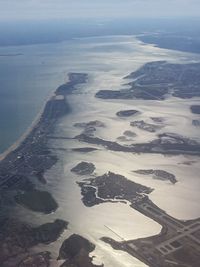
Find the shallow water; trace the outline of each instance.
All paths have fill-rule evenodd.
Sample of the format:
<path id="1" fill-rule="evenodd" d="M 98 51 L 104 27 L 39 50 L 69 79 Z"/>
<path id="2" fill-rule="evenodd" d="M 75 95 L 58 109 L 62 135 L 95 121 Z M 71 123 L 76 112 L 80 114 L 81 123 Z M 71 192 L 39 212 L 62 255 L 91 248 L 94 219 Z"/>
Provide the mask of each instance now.
<path id="1" fill-rule="evenodd" d="M 46 172 L 47 187 L 59 203 L 59 208 L 56 212 L 45 217 L 37 214 L 33 220 L 43 222 L 57 218 L 62 218 L 70 222 L 69 230 L 64 233 L 59 241 L 50 246 L 53 252 L 57 251 L 62 241 L 71 233 L 77 233 L 87 238 L 95 244 L 96 248 L 93 254 L 96 256 L 95 262 L 104 262 L 106 266 L 127 266 L 142 267 L 147 266 L 124 252 L 114 250 L 109 246 L 99 240 L 102 236 L 108 236 L 118 240 L 120 239 L 105 227 L 105 225 L 117 232 L 123 239 L 132 239 L 154 235 L 160 232 L 162 226 L 131 208 L 127 204 L 117 203 L 108 203 L 88 208 L 82 204 L 80 189 L 76 182 L 83 178 L 69 172 L 71 168 L 81 161 L 86 161 L 94 163 L 96 167 L 96 174 L 100 175 L 106 172 L 111 171 L 125 176 L 132 181 L 154 188 L 149 197 L 154 203 L 174 217 L 181 219 L 192 219 L 200 216 L 198 204 L 200 200 L 199 192 L 200 184 L 198 177 L 200 169 L 198 162 L 191 165 L 181 165 L 186 161 L 197 161 L 195 157 L 177 156 L 149 155 L 107 151 L 103 146 L 97 151 L 86 153 L 71 152 L 71 148 L 90 146 L 75 140 L 57 140 L 51 141 L 50 146 L 55 148 L 65 148 L 65 151 L 54 150 L 60 159 L 56 165 Z M 173 62 L 193 62 L 197 59 L 196 55 L 161 49 L 149 45 L 145 45 L 134 38 L 129 36 L 119 36 L 117 37 L 106 37 L 78 39 L 73 41 L 55 45 L 62 56 L 62 68 L 59 64 L 60 71 L 65 64 L 65 73 L 69 71 L 77 71 L 89 73 L 89 79 L 88 83 L 79 87 L 68 99 L 73 112 L 61 120 L 57 126 L 56 135 L 68 137 L 73 137 L 80 133 L 80 129 L 73 127 L 74 122 L 88 122 L 92 120 L 100 120 L 105 124 L 105 128 L 99 128 L 95 134 L 103 139 L 115 141 L 126 130 L 131 130 L 137 133 L 137 137 L 131 142 L 144 142 L 155 139 L 155 133 L 148 133 L 130 126 L 130 121 L 136 119 L 151 122 L 150 117 L 164 117 L 166 126 L 159 132 L 173 132 L 200 140 L 197 128 L 191 126 L 191 120 L 196 117 L 190 113 L 189 106 L 197 100 L 182 100 L 174 98 L 170 98 L 165 101 L 155 101 L 133 100 L 117 100 L 107 101 L 94 98 L 95 93 L 101 89 L 120 89 L 127 81 L 122 78 L 148 61 L 165 60 Z M 131 172 L 138 169 L 161 169 L 175 174 L 178 182 L 174 185 L 167 181 L 156 180 Z M 115 113 L 123 109 L 138 109 L 141 113 L 132 118 L 118 118 Z M 21 213 L 30 222 L 33 213 L 20 208 Z M 58 64 L 56 55 L 54 61 Z M 62 77 L 61 72 L 57 77 Z"/>
<path id="2" fill-rule="evenodd" d="M 179 60 L 188 60 L 195 61 L 199 58 L 195 55 L 178 52 L 171 52 L 157 48 L 154 48 L 150 45 L 144 45 L 131 36 L 111 36 L 109 37 L 87 38 L 76 39 L 60 43 L 52 44 L 4 47 L 0 47 L 0 55 L 6 55 L 0 57 L 0 122 L 1 126 L 0 137 L 0 153 L 2 152 L 15 142 L 25 131 L 29 126 L 42 107 L 47 98 L 59 85 L 65 82 L 69 71 L 84 71 L 98 74 L 100 81 L 99 86 L 103 87 L 104 83 L 107 87 L 107 83 L 110 78 L 109 74 L 113 72 L 112 81 L 109 85 L 110 88 L 115 87 L 114 78 L 121 77 L 124 73 L 125 75 L 144 62 L 162 58 L 173 60 L 178 56 Z"/>

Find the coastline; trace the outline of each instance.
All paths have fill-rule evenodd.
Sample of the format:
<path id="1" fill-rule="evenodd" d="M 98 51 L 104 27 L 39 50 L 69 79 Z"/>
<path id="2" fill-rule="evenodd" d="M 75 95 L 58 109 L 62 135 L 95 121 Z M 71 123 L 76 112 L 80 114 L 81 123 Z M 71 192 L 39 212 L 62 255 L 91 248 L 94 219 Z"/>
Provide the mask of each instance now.
<path id="1" fill-rule="evenodd" d="M 32 124 L 32 131 L 30 130 L 29 134 L 25 137 L 24 136 L 24 140 L 21 140 L 21 141 L 16 148 L 17 151 L 19 147 L 20 148 L 21 144 L 22 146 L 24 145 L 23 142 L 25 142 L 29 135 L 31 136 L 31 132 L 34 131 L 34 129 L 40 121 L 40 119 L 42 119 L 45 109 L 45 107 L 44 106 L 44 111 L 43 109 L 39 117 L 37 123 L 35 123 L 35 127 L 32 122 L 31 126 Z M 68 195 L 69 193 L 69 191 L 67 191 L 67 187 L 70 187 L 68 186 L 70 182 L 67 176 L 68 176 L 72 177 L 67 173 L 65 176 L 66 180 L 65 178 L 66 182 L 65 185 L 67 185 L 67 186 L 63 186 L 62 182 L 61 184 L 60 182 L 61 186 L 61 187 L 65 188 L 66 192 L 65 191 L 65 195 Z M 50 174 L 47 172 L 46 176 L 48 180 L 47 179 L 48 183 L 49 183 L 51 179 L 55 181 L 56 184 L 57 182 L 58 181 L 54 178 L 56 178 L 54 174 L 52 174 L 52 179 Z M 45 154 L 45 157 L 51 156 L 51 154 L 54 155 L 54 153 L 53 149 L 49 148 L 50 154 Z M 69 154 L 67 154 L 68 152 L 66 151 L 63 153 L 65 158 L 67 158 L 67 155 L 70 155 L 74 152 L 70 150 L 69 149 Z M 59 205 L 59 206 L 62 210 L 62 203 L 59 202 L 59 197 L 58 199 L 56 195 L 55 196 L 58 201 Z M 91 158 L 94 156 L 92 154 L 90 157 L 90 162 L 93 162 L 93 159 L 95 162 L 95 158 Z M 69 114 L 69 118 L 67 115 L 63 120 L 70 118 L 68 119 L 71 120 L 71 114 Z M 55 216 L 60 217 L 60 215 L 59 211 L 55 213 Z M 81 118 L 85 120 L 85 117 L 84 117 L 86 113 L 85 114 L 84 113 L 82 118 L 81 116 L 77 119 L 81 119 Z M 71 202 L 64 199 L 66 203 L 70 203 L 69 205 L 71 205 Z M 71 225 L 73 225 L 73 220 L 69 219 Z M 109 168 L 113 166 L 108 166 L 106 165 L 107 170 L 111 169 Z M 60 192 L 59 190 L 58 191 L 62 198 L 62 189 Z M 51 137 L 47 135 L 46 134 L 46 139 L 48 142 L 48 137 Z M 127 159 L 126 160 L 128 161 L 130 153 L 127 155 Z M 87 154 L 85 158 L 86 158 L 88 161 L 89 157 Z M 75 195 L 75 191 L 73 190 L 71 190 L 73 195 L 74 193 Z M 45 104 L 46 107 L 47 103 L 47 102 L 51 100 L 51 97 Z M 51 192 L 54 197 L 54 191 L 51 191 Z M 69 214 L 70 212 L 66 207 L 66 212 L 67 210 Z M 73 106 L 74 110 L 76 107 L 74 104 Z M 146 211 L 147 207 L 145 208 L 144 206 L 144 211 Z M 13 151 L 14 154 L 14 150 L 11 150 L 11 155 Z M 55 132 L 59 135 L 62 135 L 58 133 L 60 132 Z M 68 218 L 64 218 L 64 219 L 68 221 Z M 107 141 L 107 136 L 105 137 L 104 137 Z M 56 97 L 54 94 L 52 97 Z M 77 160 L 79 158 L 75 156 Z M 127 167 L 126 163 L 125 165 L 124 163 L 125 167 Z M 77 230 L 75 226 L 74 229 L 75 230 Z M 82 228 L 85 229 L 84 232 L 86 229 L 86 227 Z M 74 183 L 74 179 L 72 176 L 73 181 Z M 141 181 L 137 181 L 140 183 L 141 183 Z M 80 201 L 78 197 L 76 198 Z M 83 234 L 82 232 L 78 234 Z M 79 98 L 82 100 L 82 97 Z M 90 117 L 89 115 L 89 118 L 87 117 L 88 120 Z M 76 119 L 78 118 L 76 116 L 75 120 Z M 114 162 L 118 162 L 117 160 Z M 70 164 L 67 166 L 71 166 Z M 98 165 L 97 163 L 97 167 L 99 167 Z M 69 198 L 71 197 L 67 198 L 67 199 L 71 199 Z M 74 204 L 73 202 L 73 206 L 75 206 Z M 142 211 L 143 211 L 142 207 L 141 210 Z M 23 217 L 22 215 L 22 219 L 23 221 Z M 149 217 L 151 216 L 147 216 L 145 217 Z M 103 156 L 102 159 L 104 160 Z M 67 131 L 69 130 L 67 129 L 66 129 Z M 55 167 L 51 168 L 54 169 L 54 168 Z M 71 188 L 74 189 L 74 188 L 75 187 Z M 7 157 L 9 154 L 8 152 L 8 154 Z M 74 163 L 76 162 L 71 162 Z M 124 170 L 119 170 L 122 171 Z M 29 193 L 28 190 L 27 192 Z M 78 121 L 74 121 L 76 122 Z M 128 124 L 127 122 L 126 124 Z M 72 127 L 74 127 L 73 125 Z M 103 138 L 102 136 L 101 138 Z M 76 141 L 78 141 L 77 139 Z M 149 155 L 151 155 L 150 153 Z M 1 166 L 1 162 L 0 164 Z M 65 169 L 67 169 L 66 167 Z M 59 174 L 58 176 L 60 176 Z M 140 213 L 142 213 L 141 211 Z M 151 213 L 150 215 L 152 215 Z M 52 216 L 54 216 L 53 214 Z M 133 254 L 132 256 L 134 256 Z M 79 102 L 80 104 L 80 101 Z M 71 121 L 70 122 L 71 124 Z M 98 132 L 97 133 L 98 135 Z M 62 145 L 61 146 L 62 148 Z M 106 160 L 106 157 L 105 158 Z M 51 170 L 50 171 L 51 173 Z M 47 185 L 48 187 L 48 184 Z M 142 223 L 141 224 L 142 226 Z M 139 230 L 138 231 L 139 233 Z M 131 246 L 130 247 L 131 249 Z"/>
<path id="2" fill-rule="evenodd" d="M 18 218 L 17 214 L 11 212 L 15 205 L 19 205 L 29 210 L 47 215 L 55 211 L 59 207 L 53 196 L 48 191 L 40 191 L 41 188 L 37 189 L 37 183 L 45 184 L 46 182 L 43 176 L 46 170 L 50 168 L 57 162 L 57 158 L 48 146 L 48 137 L 54 130 L 56 124 L 59 119 L 70 112 L 70 108 L 66 96 L 76 89 L 76 85 L 86 82 L 87 74 L 77 73 L 68 73 L 69 80 L 66 84 L 59 86 L 45 104 L 43 108 L 25 134 L 11 147 L 4 153 L 4 157 L 0 162 L 0 201 L 1 211 L 0 222 L 1 226 L 0 237 L 1 244 L 0 249 L 0 261 L 3 265 L 13 261 L 15 267 L 24 259 L 24 249 L 26 249 L 26 257 L 34 261 L 39 257 L 43 257 L 47 265 L 51 259 L 45 254 L 32 254 L 31 248 L 40 243 L 45 244 L 56 241 L 67 227 L 68 222 L 63 220 L 55 219 L 54 222 L 50 222 L 34 227 L 30 224 L 25 223 L 22 218 Z M 24 238 L 28 239 L 25 243 L 20 241 Z M 9 242 L 7 239 L 9 236 Z M 8 250 L 3 248 L 9 248 Z M 7 201 L 10 203 L 5 203 Z"/>
<path id="3" fill-rule="evenodd" d="M 53 130 L 58 119 L 68 113 L 70 109 L 66 96 L 72 92 L 78 84 L 86 82 L 87 74 L 79 73 L 69 73 L 67 82 L 59 87 L 50 95 L 38 114 L 24 134 L 0 156 L 0 172 L 1 182 L 0 187 L 4 187 L 8 188 L 15 183 L 15 179 L 18 183 L 22 180 L 21 176 L 30 183 L 29 177 L 35 175 L 41 183 L 42 177 L 45 171 L 51 167 L 57 160 L 55 155 L 53 155 L 47 145 L 48 140 L 48 136 Z"/>
<path id="4" fill-rule="evenodd" d="M 4 151 L 1 153 L 0 154 L 0 162 L 5 159 L 6 156 L 10 153 L 17 149 L 21 144 L 28 136 L 34 128 L 35 127 L 36 127 L 39 122 L 44 111 L 46 105 L 49 100 L 54 96 L 57 89 L 55 91 L 55 89 L 48 95 L 50 96 L 47 96 L 38 112 L 35 117 L 22 135 L 11 145 Z M 65 83 L 67 84 L 69 82 L 69 78 L 68 75 L 67 75 Z"/>
<path id="5" fill-rule="evenodd" d="M 21 144 L 28 136 L 34 128 L 38 123 L 44 111 L 45 107 L 47 103 L 51 98 L 54 94 L 54 92 L 52 92 L 50 96 L 45 99 L 44 102 L 40 110 L 37 114 L 33 120 L 30 125 L 20 137 L 10 146 L 2 153 L 0 155 L 0 162 L 5 159 L 6 156 L 10 153 L 17 149 Z"/>

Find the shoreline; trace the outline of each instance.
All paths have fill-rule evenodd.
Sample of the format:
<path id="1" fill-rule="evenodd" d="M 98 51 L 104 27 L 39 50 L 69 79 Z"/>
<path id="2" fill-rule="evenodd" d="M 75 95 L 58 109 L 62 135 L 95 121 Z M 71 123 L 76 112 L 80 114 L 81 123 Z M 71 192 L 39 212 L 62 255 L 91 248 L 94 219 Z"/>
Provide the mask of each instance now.
<path id="1" fill-rule="evenodd" d="M 0 154 L 0 162 L 5 159 L 6 156 L 10 153 L 17 149 L 21 144 L 28 136 L 34 128 L 35 127 L 36 127 L 39 122 L 44 111 L 46 105 L 49 100 L 54 96 L 57 89 L 53 89 L 52 92 L 49 93 L 49 97 L 48 95 L 44 100 L 44 101 L 41 107 L 32 121 L 23 134 L 12 144 L 4 151 L 1 153 Z M 69 78 L 68 75 L 67 75 L 65 83 L 67 84 L 69 82 Z"/>
<path id="2" fill-rule="evenodd" d="M 0 155 L 0 162 L 5 159 L 6 156 L 10 153 L 17 149 L 21 144 L 28 136 L 34 128 L 38 123 L 44 111 L 46 105 L 49 100 L 53 97 L 54 93 L 53 91 L 50 96 L 45 99 L 44 102 L 40 110 L 32 121 L 31 123 L 22 135 L 11 145 L 3 152 Z"/>
<path id="3" fill-rule="evenodd" d="M 6 156 L 10 153 L 17 149 L 21 144 L 28 136 L 34 128 L 35 127 L 36 127 L 39 122 L 44 111 L 46 105 L 49 100 L 53 97 L 54 97 L 57 89 L 56 90 L 54 89 L 53 91 L 48 94 L 50 95 L 45 98 L 41 107 L 34 118 L 30 124 L 21 136 L 12 144 L 4 151 L 1 153 L 0 154 L 0 162 L 5 159 Z M 67 75 L 65 83 L 67 84 L 69 82 L 69 78 L 68 75 Z"/>
<path id="4" fill-rule="evenodd" d="M 13 207 L 17 204 L 30 210 L 35 212 L 39 212 L 47 215 L 56 210 L 59 206 L 51 194 L 47 191 L 41 191 L 36 188 L 36 182 L 46 184 L 43 174 L 57 162 L 57 157 L 48 146 L 49 135 L 52 134 L 59 119 L 70 112 L 70 107 L 67 100 L 67 95 L 71 94 L 73 90 L 76 90 L 76 86 L 87 81 L 88 75 L 84 73 L 68 73 L 69 78 L 68 82 L 58 87 L 44 105 L 43 109 L 38 114 L 25 134 L 12 146 L 4 153 L 4 157 L 0 162 L 0 200 L 6 199 L 11 201 L 8 205 L 0 201 L 0 204 L 2 213 L 0 219 L 1 227 L 4 227 L 4 232 L 0 237 L 2 248 L 9 247 L 9 250 L 1 249 L 0 256 L 0 262 L 5 265 L 11 261 L 17 266 L 24 257 L 24 249 L 27 249 L 26 256 L 33 261 L 39 257 L 43 257 L 45 263 L 49 263 L 49 258 L 50 252 L 42 252 L 39 254 L 32 254 L 32 248 L 39 243 L 44 244 L 55 242 L 67 227 L 69 221 L 65 221 L 58 219 L 38 226 L 34 228 L 30 225 L 24 222 L 22 217 L 19 221 L 17 216 L 10 213 Z M 21 237 L 26 238 L 28 242 L 18 242 Z M 12 247 L 18 251 L 17 255 L 13 252 Z M 88 254 L 88 258 L 92 266 L 92 259 Z M 22 236 L 22 228 L 25 229 Z M 9 241 L 5 238 L 9 236 Z M 19 237 L 16 242 L 16 236 Z"/>
<path id="5" fill-rule="evenodd" d="M 40 111 L 23 135 L 12 145 L 4 152 L 0 156 L 0 172 L 1 182 L 0 187 L 6 184 L 6 188 L 10 188 L 9 179 L 11 184 L 15 183 L 15 178 L 18 183 L 22 176 L 26 179 L 35 175 L 39 180 L 46 170 L 50 168 L 56 161 L 56 156 L 53 155 L 47 144 L 48 140 L 48 136 L 53 130 L 57 121 L 63 116 L 70 112 L 70 108 L 66 98 L 67 95 L 71 93 L 76 87 L 76 85 L 86 82 L 87 74 L 79 73 L 69 73 L 67 82 L 59 87 L 48 97 Z"/>

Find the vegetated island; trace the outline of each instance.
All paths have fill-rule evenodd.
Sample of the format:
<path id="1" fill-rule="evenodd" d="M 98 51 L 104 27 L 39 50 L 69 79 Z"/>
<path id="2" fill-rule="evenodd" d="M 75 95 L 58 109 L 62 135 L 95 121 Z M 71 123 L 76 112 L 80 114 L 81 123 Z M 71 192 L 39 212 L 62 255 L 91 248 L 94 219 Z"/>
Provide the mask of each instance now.
<path id="1" fill-rule="evenodd" d="M 151 117 L 151 121 L 152 120 L 157 123 L 162 124 L 165 120 L 165 118 L 163 117 Z"/>
<path id="2" fill-rule="evenodd" d="M 89 144 L 93 144 L 104 147 L 109 150 L 114 151 L 134 153 L 151 153 L 169 155 L 180 155 L 180 154 L 200 156 L 200 143 L 195 140 L 177 134 L 171 133 L 163 133 L 158 135 L 158 138 L 150 142 L 146 143 L 134 143 L 131 145 L 123 145 L 116 142 L 106 140 L 96 137 L 92 137 L 84 134 L 80 134 L 74 138 L 78 140 Z"/>
<path id="3" fill-rule="evenodd" d="M 141 170 L 135 170 L 134 172 L 139 174 L 146 175 L 152 175 L 153 179 L 163 180 L 162 181 L 168 180 L 173 184 L 175 184 L 177 181 L 175 175 L 166 171 L 162 170 L 145 169 L 144 170 L 140 169 Z"/>
<path id="4" fill-rule="evenodd" d="M 146 123 L 145 121 L 141 120 L 139 121 L 134 121 L 129 124 L 133 127 L 137 127 L 139 129 L 149 132 L 153 133 L 163 128 L 163 126 L 150 123 Z"/>
<path id="5" fill-rule="evenodd" d="M 136 110 L 122 110 L 118 112 L 115 114 L 119 117 L 131 117 L 131 116 L 140 114 L 140 112 Z"/>
<path id="6" fill-rule="evenodd" d="M 134 140 L 134 139 L 137 135 L 135 132 L 127 130 L 128 131 L 124 131 L 123 133 L 124 134 L 118 137 L 117 136 L 117 140 L 123 142 L 127 142 L 127 141 L 129 142 Z"/>
<path id="7" fill-rule="evenodd" d="M 81 187 L 82 201 L 88 207 L 107 202 L 121 202 L 140 212 L 141 213 L 162 225 L 162 229 L 160 233 L 154 236 L 132 240 L 126 240 L 121 235 L 121 241 L 116 241 L 112 238 L 106 237 L 101 238 L 101 240 L 109 244 L 116 250 L 122 250 L 137 258 L 146 264 L 151 267 L 169 267 L 176 266 L 181 267 L 185 266 L 198 267 L 200 254 L 199 248 L 200 242 L 199 238 L 200 228 L 200 218 L 194 220 L 184 221 L 179 220 L 169 215 L 157 206 L 148 198 L 148 194 L 152 193 L 152 189 L 129 180 L 125 177 L 111 172 L 109 172 L 101 176 L 94 178 L 90 178 L 83 182 L 79 182 L 79 186 Z M 105 226 L 110 230 L 119 238 L 120 236 L 115 230 Z"/>
<path id="8" fill-rule="evenodd" d="M 138 135 L 134 132 L 129 130 L 125 130 L 127 131 L 124 131 L 123 135 L 128 137 L 132 137 L 133 138 L 137 136 Z"/>
<path id="9" fill-rule="evenodd" d="M 196 127 L 200 127 L 200 120 L 193 120 L 192 123 L 192 125 Z"/>
<path id="10" fill-rule="evenodd" d="M 81 162 L 79 163 L 74 167 L 71 169 L 71 172 L 73 172 L 79 175 L 88 175 L 92 174 L 95 170 L 96 169 L 94 164 L 93 163 L 85 162 Z"/>
<path id="11" fill-rule="evenodd" d="M 76 152 L 80 153 L 78 152 L 83 153 L 89 153 L 95 151 L 99 150 L 97 149 L 99 148 L 91 147 L 81 147 L 79 148 L 73 148 L 72 151 Z"/>
<path id="12" fill-rule="evenodd" d="M 63 267 L 72 267 L 70 266 L 77 267 L 103 267 L 103 265 L 95 265 L 92 263 L 93 257 L 88 256 L 95 248 L 94 244 L 93 244 L 86 239 L 76 234 L 74 234 L 64 241 L 60 249 L 58 259 L 60 260 L 61 259 L 66 261 L 60 266 Z"/>
<path id="13" fill-rule="evenodd" d="M 30 190 L 23 192 L 25 193 L 18 193 L 15 198 L 15 200 L 17 203 L 30 209 L 37 212 L 41 212 L 45 214 L 48 214 L 54 211 L 58 208 L 58 204 L 57 203 L 54 199 L 49 192 L 36 190 L 37 189 L 32 189 L 34 190 Z"/>
<path id="14" fill-rule="evenodd" d="M 94 121 L 86 122 L 76 123 L 75 122 L 74 127 L 78 128 L 83 129 L 82 133 L 92 136 L 94 136 L 94 132 L 95 133 L 97 128 L 101 128 L 106 126 L 105 125 L 103 122 L 96 120 Z"/>
<path id="15" fill-rule="evenodd" d="M 119 90 L 101 90 L 96 93 L 96 98 L 109 99 L 134 99 L 153 100 L 157 100 L 162 101 L 169 95 L 176 97 L 185 99 L 200 96 L 200 63 L 184 64 L 175 64 L 169 63 L 165 61 L 156 61 L 147 63 L 138 70 L 123 78 L 126 79 L 130 79 L 134 80 L 127 84 L 128 88 Z"/>
<path id="16" fill-rule="evenodd" d="M 192 105 L 191 108 L 192 113 L 195 114 L 200 114 L 200 105 Z"/>

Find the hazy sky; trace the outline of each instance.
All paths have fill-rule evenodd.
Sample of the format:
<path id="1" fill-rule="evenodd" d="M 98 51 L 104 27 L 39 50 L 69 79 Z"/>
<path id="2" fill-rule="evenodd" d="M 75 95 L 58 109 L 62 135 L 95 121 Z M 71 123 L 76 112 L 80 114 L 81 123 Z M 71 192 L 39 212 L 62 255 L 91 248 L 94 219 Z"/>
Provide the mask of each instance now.
<path id="1" fill-rule="evenodd" d="M 200 0 L 0 0 L 0 19 L 40 19 L 63 18 L 80 18 L 103 17 L 107 18 L 120 17 L 160 17 L 183 16 L 193 16 L 197 17 L 200 16 Z"/>

